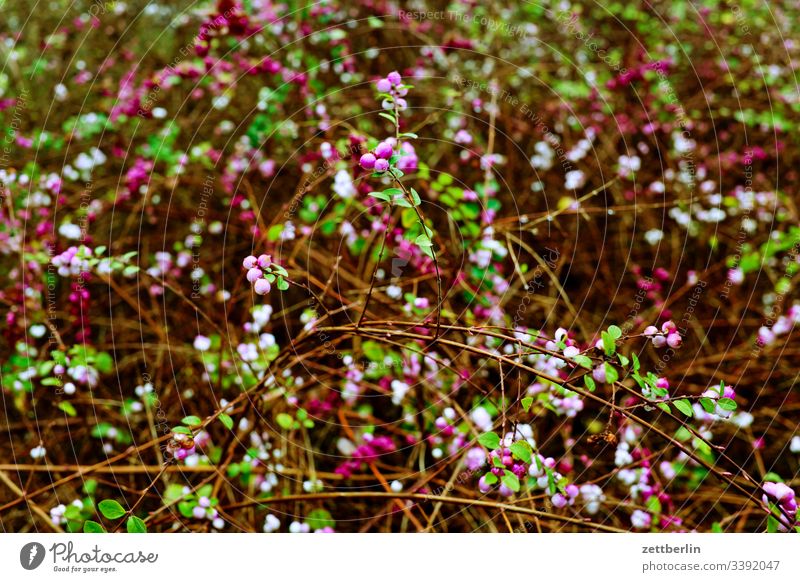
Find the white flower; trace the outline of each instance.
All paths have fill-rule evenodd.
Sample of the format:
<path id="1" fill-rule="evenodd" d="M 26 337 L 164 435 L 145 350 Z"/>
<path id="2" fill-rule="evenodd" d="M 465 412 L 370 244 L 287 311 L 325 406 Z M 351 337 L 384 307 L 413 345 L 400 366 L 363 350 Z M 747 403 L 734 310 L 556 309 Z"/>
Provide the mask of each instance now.
<path id="1" fill-rule="evenodd" d="M 82 232 L 80 226 L 70 223 L 63 223 L 59 228 L 59 234 L 64 237 L 71 240 L 77 240 L 81 238 L 81 234 Z"/>
<path id="2" fill-rule="evenodd" d="M 392 389 L 393 393 L 392 401 L 395 405 L 399 405 L 402 401 L 406 394 L 410 388 L 408 384 L 399 380 L 393 380 L 391 384 Z"/>
<path id="3" fill-rule="evenodd" d="M 492 427 L 492 420 L 490 415 L 484 407 L 479 406 L 470 413 L 470 417 L 477 427 L 484 431 L 490 431 Z"/>
<path id="4" fill-rule="evenodd" d="M 280 520 L 274 515 L 270 513 L 266 516 L 264 525 L 262 529 L 266 533 L 271 533 L 277 530 L 280 526 Z"/>
<path id="5" fill-rule="evenodd" d="M 654 246 L 663 239 L 664 234 L 662 230 L 656 229 L 652 229 L 647 231 L 644 235 L 645 239 L 650 245 Z"/>
<path id="6" fill-rule="evenodd" d="M 789 448 L 791 452 L 796 454 L 800 454 L 800 436 L 796 435 L 791 439 L 790 443 Z"/>
<path id="7" fill-rule="evenodd" d="M 586 179 L 585 175 L 582 171 L 578 170 L 573 170 L 565 173 L 565 188 L 569 190 L 580 189 L 585 183 Z"/>
<path id="8" fill-rule="evenodd" d="M 194 348 L 199 351 L 204 352 L 208 350 L 211 346 L 211 340 L 207 337 L 202 335 L 198 335 L 194 340 L 193 344 Z"/>
<path id="9" fill-rule="evenodd" d="M 340 197 L 344 199 L 348 199 L 354 196 L 356 192 L 351 176 L 346 170 L 342 169 L 337 172 L 334 178 L 333 191 Z"/>
<path id="10" fill-rule="evenodd" d="M 46 455 L 46 450 L 42 445 L 35 447 L 30 451 L 30 455 L 33 459 L 37 459 L 42 458 Z"/>

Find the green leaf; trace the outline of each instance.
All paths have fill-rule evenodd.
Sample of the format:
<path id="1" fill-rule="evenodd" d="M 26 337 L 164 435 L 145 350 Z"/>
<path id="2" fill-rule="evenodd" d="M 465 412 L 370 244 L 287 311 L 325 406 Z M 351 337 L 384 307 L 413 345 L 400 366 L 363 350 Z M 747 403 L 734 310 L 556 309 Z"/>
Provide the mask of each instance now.
<path id="1" fill-rule="evenodd" d="M 590 369 L 592 368 L 592 360 L 587 356 L 580 354 L 571 359 L 576 363 L 585 368 Z"/>
<path id="2" fill-rule="evenodd" d="M 318 508 L 311 511 L 306 517 L 306 522 L 312 530 L 317 530 L 325 527 L 329 527 L 333 528 L 335 526 L 335 522 L 328 511 L 322 508 Z"/>
<path id="3" fill-rule="evenodd" d="M 94 521 L 88 520 L 84 523 L 83 530 L 84 533 L 106 533 L 106 532 L 102 525 Z"/>
<path id="4" fill-rule="evenodd" d="M 517 441 L 512 444 L 509 448 L 514 456 L 525 463 L 530 464 L 532 460 L 532 449 L 529 443 L 525 441 Z"/>
<path id="5" fill-rule="evenodd" d="M 184 426 L 175 426 L 177 427 L 173 427 L 172 432 L 175 433 L 182 434 L 190 436 L 194 433 L 188 428 Z"/>
<path id="6" fill-rule="evenodd" d="M 415 206 L 417 206 L 421 204 L 421 200 L 420 196 L 414 188 L 412 187 L 410 190 L 412 199 Z"/>
<path id="7" fill-rule="evenodd" d="M 429 247 L 433 244 L 430 239 L 426 234 L 420 234 L 415 240 L 415 244 L 421 247 Z"/>
<path id="8" fill-rule="evenodd" d="M 229 415 L 222 413 L 219 415 L 219 419 L 222 423 L 228 430 L 232 430 L 233 426 L 233 420 Z"/>
<path id="9" fill-rule="evenodd" d="M 188 426 L 198 426 L 202 424 L 202 420 L 199 417 L 195 416 L 188 416 L 182 419 L 182 423 Z"/>
<path id="10" fill-rule="evenodd" d="M 278 277 L 276 284 L 278 290 L 282 291 L 286 291 L 289 287 L 289 283 L 282 277 Z"/>
<path id="11" fill-rule="evenodd" d="M 682 400 L 677 400 L 673 402 L 676 408 L 687 417 L 693 417 L 693 409 L 691 403 L 685 399 L 680 399 Z"/>
<path id="12" fill-rule="evenodd" d="M 385 112 L 380 112 L 379 115 L 380 116 L 388 120 L 394 124 L 396 124 L 396 120 L 394 116 L 389 114 Z"/>
<path id="13" fill-rule="evenodd" d="M 616 346 L 614 338 L 607 332 L 602 332 L 601 336 L 605 354 L 609 357 L 613 356 L 616 350 Z"/>
<path id="14" fill-rule="evenodd" d="M 712 399 L 707 397 L 702 397 L 699 401 L 704 410 L 709 414 L 714 413 L 716 409 L 716 405 Z"/>
<path id="15" fill-rule="evenodd" d="M 521 400 L 521 404 L 525 412 L 528 412 L 530 409 L 534 400 L 532 397 L 526 397 Z"/>
<path id="16" fill-rule="evenodd" d="M 608 332 L 614 340 L 619 340 L 622 336 L 622 331 L 619 327 L 615 325 L 611 325 L 608 329 Z"/>
<path id="17" fill-rule="evenodd" d="M 501 482 L 514 492 L 518 492 L 520 489 L 520 482 L 517 476 L 513 472 L 506 470 L 502 478 L 501 477 Z"/>
<path id="18" fill-rule="evenodd" d="M 729 411 L 734 411 L 737 409 L 737 405 L 735 401 L 729 398 L 721 398 L 717 401 L 717 405 L 724 410 Z"/>
<path id="19" fill-rule="evenodd" d="M 498 478 L 495 474 L 491 472 L 487 472 L 484 476 L 484 482 L 488 485 L 492 485 L 497 483 L 498 482 Z"/>
<path id="20" fill-rule="evenodd" d="M 652 513 L 656 515 L 660 515 L 662 508 L 661 503 L 657 496 L 653 495 L 654 496 L 649 497 L 646 503 L 648 510 Z"/>
<path id="21" fill-rule="evenodd" d="M 130 516 L 126 523 L 127 533 L 147 533 L 147 528 L 145 522 L 141 519 L 135 516 Z"/>
<path id="22" fill-rule="evenodd" d="M 671 413 L 671 410 L 668 404 L 663 402 L 658 402 L 660 403 L 656 403 L 656 406 L 663 411 L 667 413 Z"/>
<path id="23" fill-rule="evenodd" d="M 71 403 L 66 401 L 59 403 L 58 408 L 71 417 L 75 417 L 77 415 L 77 411 Z"/>
<path id="24" fill-rule="evenodd" d="M 126 512 L 122 506 L 115 500 L 106 499 L 101 501 L 98 505 L 98 508 L 101 514 L 108 519 L 117 519 L 123 516 Z"/>
<path id="25" fill-rule="evenodd" d="M 293 418 L 289 415 L 285 413 L 279 413 L 276 417 L 276 421 L 280 427 L 286 430 L 291 429 L 294 423 Z"/>
<path id="26" fill-rule="evenodd" d="M 495 449 L 499 446 L 500 442 L 500 437 L 495 433 L 491 432 L 489 433 L 484 433 L 478 437 L 478 442 L 482 445 L 491 450 Z"/>
<path id="27" fill-rule="evenodd" d="M 768 533 L 777 533 L 779 524 L 778 520 L 774 516 L 770 515 L 769 517 L 768 515 L 767 530 Z"/>
<path id="28" fill-rule="evenodd" d="M 606 381 L 607 383 L 611 383 L 616 382 L 619 378 L 618 372 L 614 366 L 609 363 L 605 363 Z"/>
<path id="29" fill-rule="evenodd" d="M 594 391 L 596 389 L 596 385 L 594 380 L 591 374 L 587 374 L 583 376 L 584 380 L 584 384 L 590 391 Z"/>

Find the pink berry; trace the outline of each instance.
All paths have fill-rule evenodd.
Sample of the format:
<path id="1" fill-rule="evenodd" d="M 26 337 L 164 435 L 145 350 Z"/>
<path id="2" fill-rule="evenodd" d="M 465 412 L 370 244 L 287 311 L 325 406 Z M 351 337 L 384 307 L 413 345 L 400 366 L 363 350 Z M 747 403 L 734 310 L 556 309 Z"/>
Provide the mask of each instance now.
<path id="1" fill-rule="evenodd" d="M 255 256 L 251 255 L 246 257 L 243 261 L 243 267 L 247 269 L 251 269 L 256 266 L 256 264 L 257 260 Z"/>
<path id="2" fill-rule="evenodd" d="M 376 157 L 371 153 L 366 153 L 361 156 L 359 163 L 360 163 L 361 167 L 367 170 L 371 170 L 375 167 L 376 161 Z"/>
<path id="3" fill-rule="evenodd" d="M 257 262 L 259 267 L 263 268 L 267 268 L 271 265 L 272 261 L 270 256 L 265 254 L 263 254 L 258 257 Z"/>
<path id="4" fill-rule="evenodd" d="M 384 141 L 384 142 L 379 143 L 375 150 L 375 155 L 379 158 L 388 159 L 393 155 L 393 150 L 392 146 L 388 143 Z"/>
<path id="5" fill-rule="evenodd" d="M 271 286 L 269 282 L 265 279 L 258 279 L 254 285 L 254 290 L 256 294 L 263 295 L 269 293 Z"/>
<path id="6" fill-rule="evenodd" d="M 379 173 L 383 173 L 389 169 L 389 163 L 387 160 L 383 159 L 378 159 L 375 163 L 375 165 L 374 170 Z"/>
<path id="7" fill-rule="evenodd" d="M 377 90 L 381 93 L 388 93 L 392 87 L 392 83 L 388 79 L 384 78 L 379 80 L 376 84 Z"/>
<path id="8" fill-rule="evenodd" d="M 388 74 L 386 79 L 393 85 L 398 85 L 401 83 L 402 79 L 401 75 L 396 71 L 393 71 Z"/>
<path id="9" fill-rule="evenodd" d="M 682 344 L 682 340 L 681 336 L 677 333 L 670 333 L 667 337 L 666 341 L 668 345 L 672 348 L 678 348 Z"/>
<path id="10" fill-rule="evenodd" d="M 592 373 L 593 378 L 596 382 L 601 383 L 606 383 L 606 372 L 605 367 L 606 366 L 602 365 L 595 368 Z"/>
<path id="11" fill-rule="evenodd" d="M 246 277 L 248 281 L 252 283 L 262 278 L 263 277 L 263 273 L 261 269 L 255 267 L 248 270 Z"/>
<path id="12" fill-rule="evenodd" d="M 663 336 L 659 335 L 658 336 L 654 336 L 651 341 L 652 341 L 653 345 L 657 348 L 663 347 L 667 343 L 667 339 Z"/>

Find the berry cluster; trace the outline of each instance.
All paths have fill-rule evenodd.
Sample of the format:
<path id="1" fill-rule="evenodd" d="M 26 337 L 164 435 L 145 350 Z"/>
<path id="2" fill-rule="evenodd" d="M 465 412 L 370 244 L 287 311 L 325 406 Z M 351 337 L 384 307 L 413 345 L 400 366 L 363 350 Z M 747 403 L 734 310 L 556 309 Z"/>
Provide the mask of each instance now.
<path id="1" fill-rule="evenodd" d="M 246 276 L 248 282 L 252 283 L 255 293 L 259 295 L 265 295 L 270 292 L 272 284 L 275 283 L 278 289 L 282 291 L 288 289 L 288 283 L 286 279 L 288 272 L 278 264 L 273 262 L 271 256 L 266 254 L 262 254 L 257 257 L 250 255 L 243 260 L 243 267 L 247 269 Z"/>

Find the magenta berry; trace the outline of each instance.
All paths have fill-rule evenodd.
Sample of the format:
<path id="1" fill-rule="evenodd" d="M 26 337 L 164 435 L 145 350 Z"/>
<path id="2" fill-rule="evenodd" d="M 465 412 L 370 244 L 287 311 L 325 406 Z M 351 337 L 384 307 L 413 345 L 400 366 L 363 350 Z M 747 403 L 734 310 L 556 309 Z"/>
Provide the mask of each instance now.
<path id="1" fill-rule="evenodd" d="M 391 157 L 393 153 L 393 149 L 391 145 L 385 141 L 378 144 L 375 149 L 375 154 L 378 158 L 387 159 Z"/>
<path id="2" fill-rule="evenodd" d="M 361 156 L 359 163 L 361 167 L 367 170 L 372 170 L 375 168 L 376 160 L 376 156 L 371 153 L 366 153 Z"/>

